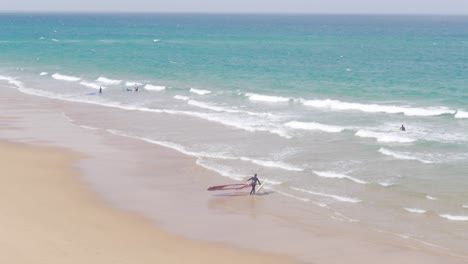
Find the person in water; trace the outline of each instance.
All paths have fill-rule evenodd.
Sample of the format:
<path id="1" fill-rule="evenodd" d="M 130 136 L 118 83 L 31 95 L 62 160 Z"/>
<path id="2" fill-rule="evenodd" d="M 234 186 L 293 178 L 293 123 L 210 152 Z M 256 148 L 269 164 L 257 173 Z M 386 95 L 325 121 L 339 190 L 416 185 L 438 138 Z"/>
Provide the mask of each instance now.
<path id="1" fill-rule="evenodd" d="M 135 85 L 134 91 L 137 92 L 138 92 L 139 87 L 137 86 L 139 85 Z"/>
<path id="2" fill-rule="evenodd" d="M 406 131 L 406 129 L 403 124 L 400 128 L 400 131 Z"/>
<path id="3" fill-rule="evenodd" d="M 102 87 L 100 85 L 99 90 L 99 94 L 102 94 Z"/>
<path id="4" fill-rule="evenodd" d="M 252 191 L 251 189 L 250 195 L 255 195 L 256 193 L 256 186 L 257 184 L 261 185 L 261 183 L 258 178 L 256 173 L 254 176 L 247 180 L 247 181 L 251 181 Z"/>

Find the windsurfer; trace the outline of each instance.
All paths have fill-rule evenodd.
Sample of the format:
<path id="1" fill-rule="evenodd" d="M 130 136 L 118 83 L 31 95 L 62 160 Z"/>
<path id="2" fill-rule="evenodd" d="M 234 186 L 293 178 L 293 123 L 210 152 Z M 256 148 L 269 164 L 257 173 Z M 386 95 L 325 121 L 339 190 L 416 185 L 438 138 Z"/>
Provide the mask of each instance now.
<path id="1" fill-rule="evenodd" d="M 261 183 L 258 178 L 256 173 L 255 175 L 247 180 L 247 181 L 251 181 L 251 184 L 252 188 L 250 194 L 251 195 L 255 195 L 256 193 L 256 185 L 258 184 L 260 185 Z"/>

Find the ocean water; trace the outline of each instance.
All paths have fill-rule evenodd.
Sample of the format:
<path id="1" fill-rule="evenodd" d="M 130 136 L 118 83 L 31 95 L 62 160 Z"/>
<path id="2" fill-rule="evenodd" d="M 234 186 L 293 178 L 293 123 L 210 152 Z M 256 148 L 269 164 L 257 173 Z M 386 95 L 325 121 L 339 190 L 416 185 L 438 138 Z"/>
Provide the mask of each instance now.
<path id="1" fill-rule="evenodd" d="M 0 14 L 0 89 L 15 89 L 28 94 L 81 103 L 85 113 L 68 113 L 73 121 L 86 128 L 100 128 L 110 133 L 168 147 L 197 158 L 197 164 L 217 172 L 228 184 L 258 172 L 261 180 L 268 180 L 267 187 L 295 203 L 301 203 L 304 207 L 328 207 L 344 216 L 344 220 L 391 232 L 466 253 L 468 208 L 468 17 L 418 16 L 206 15 L 180 14 L 66 14 Z M 113 109 L 112 114 L 85 112 L 88 104 L 101 105 Z M 407 131 L 398 131 L 403 123 Z M 100 86 L 104 90 L 100 96 L 97 92 Z"/>

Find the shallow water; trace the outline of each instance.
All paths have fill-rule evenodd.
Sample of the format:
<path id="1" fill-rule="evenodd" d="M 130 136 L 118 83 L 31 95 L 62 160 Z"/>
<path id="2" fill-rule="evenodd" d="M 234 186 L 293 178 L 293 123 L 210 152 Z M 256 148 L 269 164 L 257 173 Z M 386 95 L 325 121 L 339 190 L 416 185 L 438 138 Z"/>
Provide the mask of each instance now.
<path id="1" fill-rule="evenodd" d="M 288 16 L 192 15 L 26 15 L 2 14 L 0 18 L 0 82 L 25 93 L 83 103 L 83 112 L 64 113 L 70 120 L 88 128 L 100 128 L 111 134 L 139 139 L 148 144 L 163 145 L 197 158 L 197 164 L 233 179 L 242 179 L 256 172 L 270 183 L 268 187 L 281 193 L 293 203 L 303 203 L 304 208 L 311 206 L 328 206 L 349 218 L 370 226 L 460 249 L 468 238 L 466 234 L 468 193 L 467 163 L 468 157 L 468 118 L 467 65 L 468 21 L 467 17 L 391 16 Z M 86 113 L 87 103 L 106 106 L 116 111 L 101 113 Z M 398 131 L 402 123 L 407 127 L 407 132 Z M 103 95 L 97 93 L 99 87 L 103 87 Z"/>

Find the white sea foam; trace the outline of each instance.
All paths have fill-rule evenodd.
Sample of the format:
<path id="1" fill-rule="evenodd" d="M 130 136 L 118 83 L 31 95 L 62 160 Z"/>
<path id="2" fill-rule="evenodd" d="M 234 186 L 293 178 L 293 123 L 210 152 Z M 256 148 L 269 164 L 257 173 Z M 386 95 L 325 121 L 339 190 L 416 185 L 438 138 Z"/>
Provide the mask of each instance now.
<path id="1" fill-rule="evenodd" d="M 422 209 L 416 208 L 403 208 L 407 211 L 413 213 L 423 214 L 427 212 L 427 211 Z"/>
<path id="2" fill-rule="evenodd" d="M 203 95 L 211 93 L 211 91 L 198 89 L 192 88 L 190 88 L 190 92 L 193 93 L 200 95 Z"/>
<path id="3" fill-rule="evenodd" d="M 402 123 L 391 122 L 387 122 L 377 127 L 374 127 L 373 130 L 384 133 L 389 133 L 414 139 L 428 141 L 435 141 L 447 143 L 453 143 L 461 141 L 468 142 L 468 136 L 464 133 L 459 132 L 451 130 L 449 132 L 445 127 L 437 126 L 428 126 L 427 124 L 414 122 L 409 126 L 407 126 L 407 130 L 403 132 L 397 130 Z"/>
<path id="4" fill-rule="evenodd" d="M 142 85 L 142 83 L 129 81 L 126 81 L 125 84 L 125 86 L 130 87 L 138 85 Z"/>
<path id="5" fill-rule="evenodd" d="M 269 125 L 259 125 L 258 122 L 248 124 L 245 122 L 245 118 L 239 117 L 228 118 L 225 116 L 217 114 L 195 112 L 189 111 L 184 111 L 161 109 L 153 109 L 149 108 L 123 104 L 119 102 L 111 102 L 97 101 L 87 98 L 58 94 L 36 89 L 21 89 L 20 91 L 29 94 L 45 97 L 69 101 L 86 103 L 91 104 L 104 106 L 118 108 L 126 110 L 158 113 L 162 113 L 178 115 L 183 115 L 203 119 L 211 122 L 220 124 L 251 132 L 264 132 L 274 134 L 284 138 L 290 139 L 291 137 L 287 132 L 279 128 L 276 128 Z M 173 97 L 177 99 L 189 100 L 189 98 L 182 96 L 177 96 Z"/>
<path id="6" fill-rule="evenodd" d="M 398 152 L 389 150 L 385 148 L 380 148 L 379 151 L 381 153 L 388 156 L 391 156 L 397 159 L 408 160 L 413 160 L 428 164 L 433 163 L 435 162 L 427 160 L 414 156 L 412 153 L 404 152 Z"/>
<path id="7" fill-rule="evenodd" d="M 467 208 L 468 210 L 468 205 L 462 205 L 463 208 Z"/>
<path id="8" fill-rule="evenodd" d="M 146 84 L 144 87 L 145 90 L 152 91 L 161 91 L 166 89 L 166 87 L 164 86 L 155 86 L 157 85 Z"/>
<path id="9" fill-rule="evenodd" d="M 463 111 L 459 110 L 458 110 L 455 115 L 455 118 L 459 119 L 463 119 L 468 118 L 468 112 Z"/>
<path id="10" fill-rule="evenodd" d="M 241 110 L 224 107 L 208 103 L 198 101 L 191 99 L 186 102 L 190 105 L 205 109 L 207 109 L 218 112 L 237 113 L 247 114 L 247 115 L 264 117 L 269 118 L 275 118 L 279 117 L 269 113 L 259 113 Z"/>
<path id="11" fill-rule="evenodd" d="M 246 119 L 242 117 L 228 117 L 224 115 L 207 113 L 196 112 L 186 111 L 180 111 L 177 113 L 191 116 L 196 117 L 210 121 L 243 130 L 250 132 L 265 132 L 278 135 L 279 136 L 288 139 L 292 138 L 287 132 L 281 129 L 273 127 L 267 124 L 263 125 L 259 124 L 257 119 L 250 122 L 246 122 Z"/>
<path id="12" fill-rule="evenodd" d="M 60 74 L 58 73 L 56 73 L 52 75 L 52 78 L 59 80 L 67 81 L 71 82 L 75 82 L 80 80 L 81 78 L 73 76 L 69 76 Z"/>
<path id="13" fill-rule="evenodd" d="M 302 171 L 303 169 L 295 167 L 291 165 L 282 162 L 274 161 L 270 161 L 254 159 L 246 157 L 235 157 L 227 156 L 223 154 L 213 153 L 200 152 L 196 152 L 188 150 L 183 146 L 172 142 L 163 141 L 159 141 L 146 138 L 129 135 L 123 132 L 117 130 L 107 129 L 108 132 L 117 135 L 140 140 L 150 143 L 170 148 L 179 152 L 186 155 L 198 158 L 210 158 L 215 159 L 234 160 L 238 160 L 250 162 L 264 167 L 268 167 L 279 168 L 284 170 L 295 171 Z M 276 184 L 281 184 L 281 182 L 277 182 Z M 270 182 L 270 183 L 274 184 L 274 181 Z"/>
<path id="14" fill-rule="evenodd" d="M 41 72 L 39 75 L 41 76 L 48 75 L 48 73 L 46 72 Z"/>
<path id="15" fill-rule="evenodd" d="M 438 198 L 428 195 L 424 196 L 427 198 L 425 199 L 432 200 L 440 200 Z"/>
<path id="16" fill-rule="evenodd" d="M 51 39 L 51 41 L 55 42 L 59 42 L 59 40 L 57 39 L 53 39 L 55 38 Z"/>
<path id="17" fill-rule="evenodd" d="M 236 115 L 232 116 L 227 116 L 222 114 L 216 113 L 193 112 L 189 111 L 182 111 L 181 114 L 185 114 L 228 126 L 234 127 L 243 130 L 250 132 L 254 132 L 258 131 L 262 132 L 266 132 L 278 135 L 285 138 L 290 139 L 291 137 L 286 130 L 258 119 L 259 118 L 252 118 L 244 116 L 240 116 Z M 180 100 L 188 101 L 189 104 L 198 106 L 199 107 L 207 108 L 219 112 L 240 112 L 245 113 L 251 115 L 261 115 L 263 114 L 256 113 L 244 112 L 240 110 L 235 110 L 227 108 L 210 105 L 196 101 L 184 96 L 177 95 L 173 97 Z"/>
<path id="18" fill-rule="evenodd" d="M 278 161 L 269 161 L 253 159 L 245 157 L 240 157 L 239 159 L 244 161 L 248 161 L 253 163 L 259 165 L 266 167 L 279 168 L 284 170 L 293 171 L 303 171 L 304 169 L 282 162 Z"/>
<path id="19" fill-rule="evenodd" d="M 342 127 L 330 125 L 326 125 L 314 122 L 307 122 L 291 121 L 287 123 L 286 122 L 285 126 L 295 129 L 310 130 L 317 130 L 325 132 L 336 133 L 341 132 L 345 129 Z"/>
<path id="20" fill-rule="evenodd" d="M 394 183 L 390 182 L 379 182 L 378 184 L 384 187 L 388 187 L 394 185 Z"/>
<path id="21" fill-rule="evenodd" d="M 99 130 L 99 128 L 89 126 L 83 125 L 78 125 L 79 127 L 84 129 L 91 130 Z"/>
<path id="22" fill-rule="evenodd" d="M 0 80 L 2 80 L 6 81 L 10 84 L 12 84 L 16 86 L 17 88 L 21 88 L 22 86 L 22 82 L 15 79 L 15 78 L 7 76 L 4 76 L 0 75 Z"/>
<path id="23" fill-rule="evenodd" d="M 165 110 L 153 109 L 144 107 L 140 107 L 128 105 L 123 105 L 120 103 L 114 102 L 116 103 L 94 103 L 96 104 L 119 108 L 127 110 L 134 110 L 147 112 L 162 113 L 172 114 L 179 115 L 184 115 L 198 118 L 206 120 L 212 122 L 232 127 L 250 132 L 266 132 L 278 135 L 284 138 L 290 139 L 291 138 L 287 133 L 287 132 L 280 129 L 276 129 L 269 126 L 262 126 L 255 123 L 250 125 L 245 122 L 245 118 L 238 117 L 230 118 L 218 114 L 214 114 L 197 112 L 187 111 L 169 110 L 163 109 Z M 173 97 L 180 100 L 189 100 L 189 98 L 182 96 L 177 95 Z"/>
<path id="24" fill-rule="evenodd" d="M 100 77 L 95 81 L 109 85 L 119 85 L 122 81 L 123 80 L 119 80 L 109 79 L 105 77 Z"/>
<path id="25" fill-rule="evenodd" d="M 194 100 L 190 100 L 189 99 L 188 104 L 199 107 L 205 109 L 207 109 L 219 112 L 223 112 L 238 113 L 239 111 L 218 106 Z"/>
<path id="26" fill-rule="evenodd" d="M 468 221 L 468 216 L 459 216 L 446 214 L 442 214 L 438 216 L 445 218 L 449 220 L 456 221 Z"/>
<path id="27" fill-rule="evenodd" d="M 153 39 L 153 42 L 159 42 L 161 40 L 157 39 Z"/>
<path id="28" fill-rule="evenodd" d="M 175 95 L 174 98 L 178 100 L 186 101 L 190 100 L 190 98 L 186 96 L 179 95 Z"/>
<path id="29" fill-rule="evenodd" d="M 361 200 L 354 198 L 347 197 L 329 194 L 321 193 L 303 189 L 295 187 L 291 187 L 291 189 L 311 194 L 318 196 L 321 196 L 331 198 L 338 201 L 345 202 L 353 203 L 357 203 L 361 202 Z"/>
<path id="30" fill-rule="evenodd" d="M 256 101 L 260 101 L 274 103 L 283 102 L 287 102 L 291 99 L 290 98 L 275 96 L 264 95 L 251 93 L 245 93 L 245 96 L 249 98 L 249 100 Z"/>
<path id="31" fill-rule="evenodd" d="M 363 184 L 368 184 L 368 182 L 352 177 L 347 175 L 330 171 L 313 171 L 315 174 L 321 177 L 328 178 L 347 179 L 352 181 L 356 183 Z"/>
<path id="32" fill-rule="evenodd" d="M 415 139 L 410 138 L 397 135 L 390 133 L 384 133 L 365 130 L 358 130 L 355 134 L 356 136 L 366 138 L 374 138 L 379 142 L 387 142 L 406 143 L 410 143 L 416 141 Z"/>
<path id="33" fill-rule="evenodd" d="M 411 107 L 388 105 L 368 104 L 354 103 L 344 102 L 337 100 L 326 99 L 324 100 L 309 100 L 299 99 L 304 105 L 313 107 L 318 108 L 324 108 L 334 110 L 352 110 L 365 112 L 372 113 L 380 113 L 378 112 L 393 114 L 403 114 L 409 116 L 434 116 L 446 114 L 455 114 L 454 110 L 444 107 L 415 108 Z"/>
<path id="34" fill-rule="evenodd" d="M 285 196 L 299 200 L 305 202 L 310 202 L 310 199 L 306 198 L 304 198 L 292 195 L 288 193 L 287 193 L 277 190 L 274 191 Z M 318 204 L 320 203 L 317 203 L 320 207 L 326 207 L 326 205 L 322 203 Z"/>
<path id="35" fill-rule="evenodd" d="M 83 81 L 81 81 L 80 84 L 87 87 L 95 89 L 100 89 L 101 86 L 104 90 L 105 88 L 105 87 L 98 85 L 99 84 Z"/>

